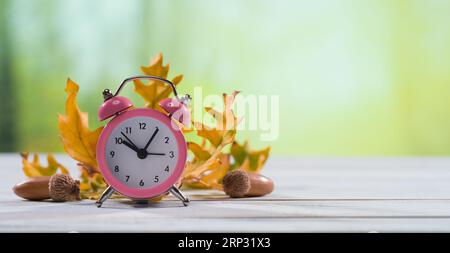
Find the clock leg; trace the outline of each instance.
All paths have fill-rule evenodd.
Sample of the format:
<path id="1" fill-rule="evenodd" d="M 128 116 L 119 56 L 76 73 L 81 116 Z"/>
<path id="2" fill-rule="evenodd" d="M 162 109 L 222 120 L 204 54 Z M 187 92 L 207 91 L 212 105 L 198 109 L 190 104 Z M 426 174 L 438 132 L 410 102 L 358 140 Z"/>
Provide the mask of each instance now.
<path id="1" fill-rule="evenodd" d="M 102 206 L 103 202 L 104 202 L 115 192 L 113 188 L 110 185 L 102 194 L 102 195 L 98 201 L 95 203 L 98 205 L 96 206 L 100 208 Z"/>
<path id="2" fill-rule="evenodd" d="M 181 192 L 176 186 L 172 186 L 169 191 L 173 195 L 181 201 L 183 202 L 184 206 L 187 206 L 190 201 L 187 197 L 184 196 Z"/>

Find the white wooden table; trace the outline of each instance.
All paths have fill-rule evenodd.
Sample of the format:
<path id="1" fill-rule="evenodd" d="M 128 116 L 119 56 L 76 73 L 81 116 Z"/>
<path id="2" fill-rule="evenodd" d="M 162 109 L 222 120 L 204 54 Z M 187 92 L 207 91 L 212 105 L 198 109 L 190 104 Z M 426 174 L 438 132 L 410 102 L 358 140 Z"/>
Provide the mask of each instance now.
<path id="1" fill-rule="evenodd" d="M 21 160 L 17 154 L 0 154 L 0 232 L 114 232 L 118 231 L 133 232 L 394 232 L 398 231 L 415 232 L 450 232 L 450 158 L 319 158 L 271 157 L 263 172 L 274 180 L 276 185 L 275 190 L 271 195 L 260 198 L 240 199 L 229 199 L 218 191 L 186 191 L 192 200 L 190 206 L 182 207 L 181 203 L 172 198 L 160 203 L 144 207 L 134 205 L 125 200 L 108 200 L 100 210 L 95 206 L 93 201 L 86 201 L 66 203 L 34 202 L 22 200 L 13 194 L 11 189 L 14 184 L 24 179 L 21 169 Z M 57 159 L 66 165 L 74 165 L 73 160 L 61 154 Z M 72 166 L 72 175 L 78 175 L 78 171 Z"/>

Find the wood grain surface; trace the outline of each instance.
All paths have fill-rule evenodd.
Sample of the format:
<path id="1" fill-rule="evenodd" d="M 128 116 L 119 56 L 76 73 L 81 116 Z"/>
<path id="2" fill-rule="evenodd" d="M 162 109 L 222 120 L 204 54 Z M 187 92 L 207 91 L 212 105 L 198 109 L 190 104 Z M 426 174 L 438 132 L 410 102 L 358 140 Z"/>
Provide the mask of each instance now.
<path id="1" fill-rule="evenodd" d="M 0 154 L 0 232 L 199 232 L 450 232 L 450 158 L 327 158 L 271 157 L 263 173 L 275 180 L 275 191 L 270 195 L 259 198 L 229 199 L 222 192 L 206 190 L 185 190 L 192 200 L 190 206 L 186 207 L 172 197 L 160 203 L 144 206 L 135 204 L 128 200 L 108 200 L 100 210 L 89 200 L 68 203 L 34 202 L 22 200 L 11 191 L 12 186 L 25 178 L 21 170 L 21 160 L 18 154 Z M 57 159 L 70 168 L 74 176 L 79 174 L 75 167 L 75 162 L 65 155 L 58 155 Z"/>

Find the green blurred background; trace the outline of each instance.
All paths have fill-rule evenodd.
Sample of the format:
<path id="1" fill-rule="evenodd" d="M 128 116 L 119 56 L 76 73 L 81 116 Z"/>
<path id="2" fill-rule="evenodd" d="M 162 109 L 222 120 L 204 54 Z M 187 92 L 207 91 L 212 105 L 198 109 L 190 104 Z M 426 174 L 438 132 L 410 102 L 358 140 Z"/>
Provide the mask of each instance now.
<path id="1" fill-rule="evenodd" d="M 91 127 L 100 125 L 95 116 L 101 100 L 100 91 L 107 87 L 113 88 L 125 77 L 139 73 L 139 66 L 148 64 L 150 59 L 160 52 L 171 65 L 172 76 L 182 73 L 186 77 L 180 87 L 184 92 L 191 92 L 194 86 L 202 86 L 204 95 L 241 90 L 246 94 L 280 95 L 280 136 L 275 142 L 261 142 L 257 131 L 242 131 L 239 139 L 250 139 L 256 148 L 271 144 L 274 154 L 303 155 L 450 155 L 450 0 L 376 0 L 280 1 L 173 1 L 115 0 L 0 0 L 0 151 L 62 151 L 57 132 L 57 113 L 64 112 L 65 82 L 68 76 L 81 85 L 79 103 L 83 111 L 89 111 Z M 133 95 L 135 103 L 140 106 L 144 102 Z"/>

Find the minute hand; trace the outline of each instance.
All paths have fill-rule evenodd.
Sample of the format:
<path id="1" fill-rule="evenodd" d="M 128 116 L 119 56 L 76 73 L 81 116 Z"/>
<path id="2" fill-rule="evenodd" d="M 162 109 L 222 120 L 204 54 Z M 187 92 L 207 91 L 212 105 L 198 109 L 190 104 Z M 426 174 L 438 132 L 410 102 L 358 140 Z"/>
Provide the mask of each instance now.
<path id="1" fill-rule="evenodd" d="M 156 129 L 149 140 L 144 148 L 144 150 L 148 150 L 147 149 L 155 137 L 159 130 L 157 127 Z"/>

